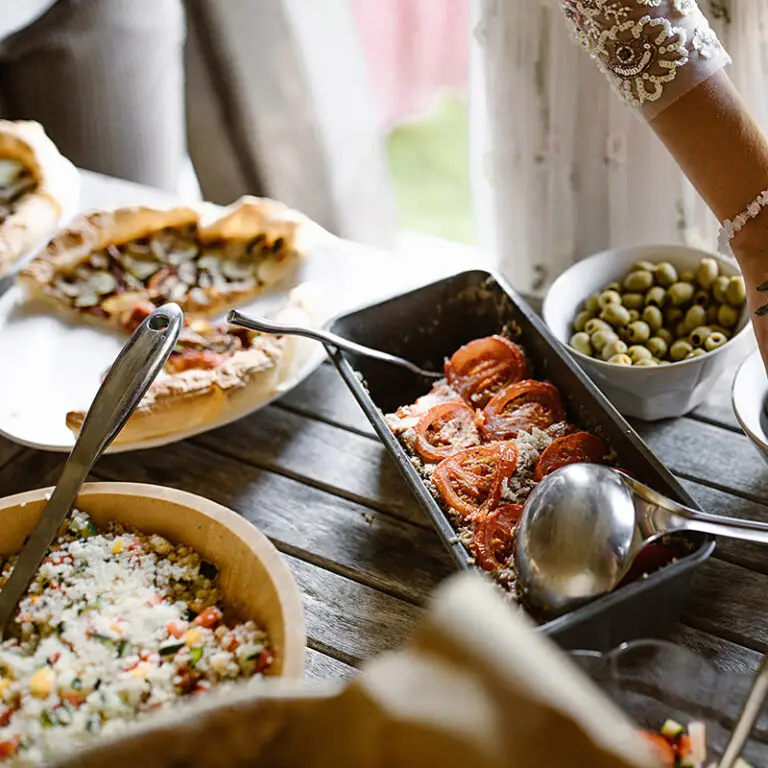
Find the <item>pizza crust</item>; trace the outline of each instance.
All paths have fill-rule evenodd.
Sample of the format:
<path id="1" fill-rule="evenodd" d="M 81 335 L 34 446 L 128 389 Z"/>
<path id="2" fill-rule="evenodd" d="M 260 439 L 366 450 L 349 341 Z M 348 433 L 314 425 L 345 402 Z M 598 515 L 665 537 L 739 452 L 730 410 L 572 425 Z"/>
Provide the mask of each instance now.
<path id="1" fill-rule="evenodd" d="M 19 161 L 31 171 L 37 183 L 36 189 L 22 197 L 14 211 L 0 225 L 0 275 L 10 270 L 19 259 L 47 238 L 56 227 L 63 212 L 62 202 L 53 191 L 56 186 L 54 176 L 58 165 L 63 162 L 63 158 L 40 124 L 33 121 L 14 121 L 0 120 L 0 157 Z"/>
<path id="2" fill-rule="evenodd" d="M 112 211 L 102 210 L 82 215 L 50 241 L 45 250 L 20 272 L 18 282 L 29 296 L 73 310 L 48 288 L 57 272 L 73 270 L 87 260 L 92 252 L 147 236 L 165 228 L 196 225 L 201 243 L 220 241 L 250 241 L 264 233 L 272 242 L 281 238 L 283 242 L 279 257 L 265 259 L 258 269 L 258 279 L 253 289 L 208 296 L 206 303 L 196 303 L 189 295 L 183 303 L 186 312 L 212 318 L 225 310 L 249 300 L 283 280 L 311 245 L 316 225 L 301 214 L 277 202 L 267 199 L 244 196 L 227 208 L 206 204 L 197 209 L 186 207 L 152 208 L 146 207 L 120 208 Z M 114 325 L 114 317 L 100 322 Z M 120 296 L 105 300 L 123 302 Z M 138 293 L 135 300 L 140 301 L 142 296 Z"/>
<path id="3" fill-rule="evenodd" d="M 212 370 L 190 370 L 174 374 L 161 374 L 151 386 L 144 399 L 113 442 L 118 446 L 158 439 L 179 431 L 179 425 L 183 425 L 184 430 L 196 429 L 218 418 L 227 410 L 247 405 L 257 405 L 278 392 L 294 375 L 297 366 L 302 360 L 301 347 L 296 337 L 262 335 L 257 337 L 252 347 L 238 352 L 226 359 L 219 368 Z M 312 285 L 303 283 L 292 290 L 287 306 L 274 318 L 280 322 L 290 318 L 294 323 L 316 324 L 317 296 Z M 85 418 L 86 411 L 71 411 L 66 418 L 67 427 L 77 436 Z"/>

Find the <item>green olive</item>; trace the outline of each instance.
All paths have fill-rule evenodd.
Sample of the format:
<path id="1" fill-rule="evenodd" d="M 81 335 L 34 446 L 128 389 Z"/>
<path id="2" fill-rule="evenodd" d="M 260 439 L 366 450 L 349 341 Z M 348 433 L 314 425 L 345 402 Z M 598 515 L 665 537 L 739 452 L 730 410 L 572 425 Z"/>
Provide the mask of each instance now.
<path id="1" fill-rule="evenodd" d="M 666 356 L 668 349 L 668 345 L 667 341 L 659 336 L 652 336 L 647 343 L 647 348 L 654 358 L 662 358 Z"/>
<path id="2" fill-rule="evenodd" d="M 618 337 L 615 332 L 599 330 L 591 335 L 591 342 L 592 346 L 596 352 L 600 353 L 607 344 L 618 339 Z"/>
<path id="3" fill-rule="evenodd" d="M 581 310 L 577 315 L 573 325 L 575 331 L 580 332 L 585 330 L 586 323 L 593 317 L 593 313 L 586 310 Z"/>
<path id="4" fill-rule="evenodd" d="M 712 351 L 724 345 L 728 340 L 724 334 L 719 332 L 712 332 L 707 338 L 704 346 L 707 351 Z"/>
<path id="5" fill-rule="evenodd" d="M 627 345 L 623 341 L 616 339 L 617 340 L 610 341 L 604 346 L 601 352 L 601 356 L 605 362 L 616 355 L 626 354 L 627 350 Z"/>
<path id="6" fill-rule="evenodd" d="M 648 290 L 645 296 L 645 303 L 648 305 L 654 305 L 658 307 L 663 307 L 667 300 L 667 292 L 662 286 L 654 286 Z"/>
<path id="7" fill-rule="evenodd" d="M 621 285 L 619 281 L 615 281 L 608 284 L 603 288 L 603 292 L 612 291 L 620 293 L 621 291 Z"/>
<path id="8" fill-rule="evenodd" d="M 718 311 L 719 307 L 715 304 L 712 304 L 707 307 L 707 322 L 710 324 L 715 323 L 717 319 Z"/>
<path id="9" fill-rule="evenodd" d="M 703 325 L 697 327 L 691 332 L 689 340 L 694 347 L 701 347 L 706 341 L 706 339 L 712 334 L 711 328 Z"/>
<path id="10" fill-rule="evenodd" d="M 653 273 L 656 267 L 657 266 L 648 261 L 643 260 L 637 262 L 633 264 L 630 271 L 634 272 L 639 271 L 648 271 Z"/>
<path id="11" fill-rule="evenodd" d="M 716 301 L 721 304 L 726 303 L 727 300 L 726 293 L 729 283 L 729 278 L 725 276 L 719 276 L 714 282 L 712 286 L 712 292 Z"/>
<path id="12" fill-rule="evenodd" d="M 587 299 L 585 303 L 585 310 L 593 313 L 597 313 L 600 308 L 599 297 L 599 293 L 592 293 Z"/>
<path id="13" fill-rule="evenodd" d="M 599 304 L 602 309 L 611 304 L 621 305 L 621 296 L 617 291 L 611 290 L 607 290 L 599 295 Z"/>
<path id="14" fill-rule="evenodd" d="M 710 302 L 710 292 L 704 289 L 700 289 L 695 292 L 693 298 L 693 303 L 706 309 Z"/>
<path id="15" fill-rule="evenodd" d="M 644 342 L 649 339 L 651 334 L 649 326 L 645 321 L 636 321 L 627 325 L 628 334 L 628 338 L 632 343 Z"/>
<path id="16" fill-rule="evenodd" d="M 674 340 L 674 336 L 667 328 L 662 328 L 657 331 L 655 335 L 659 338 L 663 340 L 668 346 L 672 344 Z"/>
<path id="17" fill-rule="evenodd" d="M 617 365 L 630 366 L 632 365 L 632 360 L 625 354 L 619 354 L 610 358 L 607 362 Z"/>
<path id="18" fill-rule="evenodd" d="M 705 350 L 700 348 L 696 348 L 689 352 L 684 359 L 689 360 L 687 359 L 692 359 L 706 354 Z"/>
<path id="19" fill-rule="evenodd" d="M 683 360 L 693 349 L 690 343 L 684 340 L 678 340 L 672 344 L 669 350 L 669 355 L 672 361 L 677 362 Z"/>
<path id="20" fill-rule="evenodd" d="M 660 363 L 652 358 L 642 358 L 634 362 L 635 367 L 657 367 Z"/>
<path id="21" fill-rule="evenodd" d="M 680 321 L 682 322 L 678 323 L 675 329 L 675 334 L 677 338 L 686 338 L 689 334 L 689 327 L 685 321 Z"/>
<path id="22" fill-rule="evenodd" d="M 733 328 L 738 324 L 740 316 L 739 310 L 727 304 L 724 304 L 720 306 L 718 313 L 718 324 L 723 326 L 726 328 Z"/>
<path id="23" fill-rule="evenodd" d="M 677 271 L 673 265 L 667 262 L 662 262 L 656 266 L 654 272 L 655 278 L 658 284 L 663 287 L 668 287 L 677 282 L 679 280 Z"/>
<path id="24" fill-rule="evenodd" d="M 629 323 L 634 322 L 641 319 L 641 317 L 640 312 L 636 309 L 633 309 L 629 310 Z"/>
<path id="25" fill-rule="evenodd" d="M 570 338 L 570 346 L 581 353 L 591 357 L 592 354 L 592 346 L 589 334 L 585 332 L 577 332 Z"/>
<path id="26" fill-rule="evenodd" d="M 684 321 L 689 331 L 705 324 L 706 322 L 706 311 L 703 307 L 696 305 L 689 307 L 685 317 Z"/>
<path id="27" fill-rule="evenodd" d="M 728 286 L 726 290 L 726 298 L 729 304 L 735 307 L 742 307 L 746 302 L 746 290 L 744 280 L 741 276 L 732 276 L 729 280 Z"/>
<path id="28" fill-rule="evenodd" d="M 712 258 L 703 258 L 698 266 L 696 277 L 699 285 L 704 289 L 709 289 L 717 278 L 719 274 L 719 266 L 717 261 Z"/>
<path id="29" fill-rule="evenodd" d="M 656 360 L 658 366 L 665 366 L 670 364 L 670 361 L 666 360 Z"/>
<path id="30" fill-rule="evenodd" d="M 641 293 L 633 293 L 625 293 L 622 297 L 623 306 L 629 309 L 641 309 L 645 302 L 645 296 Z"/>
<path id="31" fill-rule="evenodd" d="M 629 310 L 620 304 L 610 303 L 604 306 L 600 314 L 600 318 L 614 326 L 620 326 L 627 325 L 630 321 Z"/>
<path id="32" fill-rule="evenodd" d="M 712 333 L 720 333 L 726 337 L 726 339 L 731 339 L 731 331 L 721 326 L 717 325 L 711 325 L 710 326 Z"/>
<path id="33" fill-rule="evenodd" d="M 694 289 L 692 283 L 680 281 L 672 285 L 668 290 L 669 301 L 675 306 L 680 306 L 690 301 L 693 297 Z"/>
<path id="34" fill-rule="evenodd" d="M 680 273 L 679 282 L 694 283 L 696 279 L 694 272 L 690 270 L 686 270 Z"/>
<path id="35" fill-rule="evenodd" d="M 664 314 L 665 323 L 668 327 L 672 328 L 678 324 L 684 317 L 684 311 L 676 307 L 669 307 Z"/>
<path id="36" fill-rule="evenodd" d="M 653 286 L 654 278 L 652 272 L 645 270 L 641 270 L 630 273 L 624 280 L 623 286 L 626 291 L 637 292 L 644 292 Z"/>
<path id="37" fill-rule="evenodd" d="M 610 325 L 604 321 L 598 318 L 592 318 L 585 323 L 584 330 L 591 335 L 600 330 L 608 332 L 612 332 L 612 329 Z"/>
<path id="38" fill-rule="evenodd" d="M 626 354 L 631 358 L 634 364 L 636 364 L 641 360 L 650 360 L 653 356 L 651 352 L 648 348 L 640 345 L 632 345 L 626 350 Z"/>
<path id="39" fill-rule="evenodd" d="M 647 323 L 652 333 L 656 333 L 663 326 L 663 316 L 661 311 L 657 306 L 649 305 L 643 311 L 641 317 L 642 320 Z"/>

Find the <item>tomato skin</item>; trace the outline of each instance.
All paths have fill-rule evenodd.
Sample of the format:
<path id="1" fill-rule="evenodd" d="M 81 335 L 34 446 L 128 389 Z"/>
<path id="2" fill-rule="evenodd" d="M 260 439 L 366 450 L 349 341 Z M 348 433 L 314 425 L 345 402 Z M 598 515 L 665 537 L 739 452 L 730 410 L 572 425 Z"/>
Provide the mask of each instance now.
<path id="1" fill-rule="evenodd" d="M 205 609 L 194 619 L 193 623 L 199 626 L 210 629 L 214 628 L 221 622 L 223 615 L 220 609 L 215 606 L 210 606 Z"/>
<path id="2" fill-rule="evenodd" d="M 440 462 L 433 472 L 432 481 L 442 500 L 449 508 L 465 519 L 471 520 L 494 509 L 498 504 L 504 479 L 510 476 L 516 466 L 518 454 L 517 448 L 514 442 L 497 442 L 478 446 L 458 452 Z"/>
<path id="3" fill-rule="evenodd" d="M 485 570 L 491 572 L 503 569 L 507 560 L 511 554 L 514 541 L 514 535 L 523 513 L 523 506 L 516 504 L 505 504 L 477 518 L 474 524 L 474 537 L 472 549 L 477 564 Z"/>
<path id="4" fill-rule="evenodd" d="M 544 430 L 565 419 L 558 389 L 549 383 L 528 379 L 510 385 L 499 392 L 488 402 L 483 411 L 480 423 L 481 433 L 486 440 L 508 440 L 516 438 L 519 433 L 528 431 L 534 427 Z"/>
<path id="5" fill-rule="evenodd" d="M 431 463 L 438 462 L 457 452 L 456 443 L 468 447 L 479 444 L 480 439 L 476 423 L 475 411 L 464 403 L 457 401 L 436 405 L 422 416 L 415 428 L 416 434 L 414 448 L 424 461 Z"/>
<path id="6" fill-rule="evenodd" d="M 653 748 L 659 760 L 659 768 L 674 768 L 676 760 L 675 750 L 663 736 L 646 731 L 640 731 L 640 735 L 644 737 L 650 744 Z"/>
<path id="7" fill-rule="evenodd" d="M 483 407 L 493 395 L 507 385 L 521 380 L 530 376 L 528 362 L 523 352 L 517 344 L 499 335 L 473 340 L 459 349 L 446 361 L 444 371 L 449 384 L 469 403 L 475 407 Z"/>
<path id="8" fill-rule="evenodd" d="M 607 452 L 606 446 L 600 438 L 587 432 L 577 432 L 556 439 L 543 451 L 536 466 L 534 478 L 537 482 L 541 481 L 545 476 L 566 465 L 576 463 L 604 463 Z"/>
<path id="9" fill-rule="evenodd" d="M 13 739 L 0 741 L 0 759 L 11 757 L 17 753 L 21 739 L 18 737 L 11 738 Z"/>

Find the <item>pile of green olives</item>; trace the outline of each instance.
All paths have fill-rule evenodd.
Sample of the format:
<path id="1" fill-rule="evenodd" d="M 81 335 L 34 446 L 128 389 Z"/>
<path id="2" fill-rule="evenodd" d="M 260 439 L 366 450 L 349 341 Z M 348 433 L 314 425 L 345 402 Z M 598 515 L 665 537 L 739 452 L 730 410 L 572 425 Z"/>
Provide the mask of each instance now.
<path id="1" fill-rule="evenodd" d="M 746 288 L 742 277 L 721 275 L 718 261 L 713 258 L 703 258 L 695 271 L 679 271 L 670 263 L 636 262 L 622 280 L 608 284 L 601 292 L 590 295 L 582 305 L 573 323 L 573 334 L 570 340 L 571 347 L 586 355 L 619 365 L 644 367 L 663 365 L 693 358 L 717 349 L 726 343 L 739 325 L 746 302 Z"/>

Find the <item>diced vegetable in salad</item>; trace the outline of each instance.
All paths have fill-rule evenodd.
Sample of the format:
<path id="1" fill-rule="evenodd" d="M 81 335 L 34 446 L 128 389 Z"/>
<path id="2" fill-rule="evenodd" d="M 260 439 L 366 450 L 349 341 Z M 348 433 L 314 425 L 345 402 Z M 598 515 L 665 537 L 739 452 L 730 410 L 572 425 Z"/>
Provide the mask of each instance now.
<path id="1" fill-rule="evenodd" d="M 667 719 L 658 733 L 643 730 L 639 733 L 650 742 L 657 754 L 660 768 L 715 768 L 716 764 L 712 762 L 707 763 L 706 728 L 704 723 L 696 721 L 690 723 L 687 728 L 675 720 Z M 738 759 L 733 768 L 754 768 L 742 759 Z"/>

